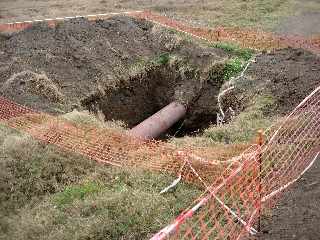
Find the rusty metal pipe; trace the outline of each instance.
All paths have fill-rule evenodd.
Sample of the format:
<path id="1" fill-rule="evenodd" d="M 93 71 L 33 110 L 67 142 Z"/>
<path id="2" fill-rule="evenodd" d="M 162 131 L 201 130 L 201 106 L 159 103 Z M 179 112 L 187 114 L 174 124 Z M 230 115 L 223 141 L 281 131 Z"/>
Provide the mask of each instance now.
<path id="1" fill-rule="evenodd" d="M 151 140 L 156 138 L 165 132 L 186 114 L 186 107 L 181 104 L 177 102 L 173 102 L 168 105 L 150 117 L 145 120 L 135 127 L 129 131 L 129 135 L 130 135 L 143 140 Z"/>

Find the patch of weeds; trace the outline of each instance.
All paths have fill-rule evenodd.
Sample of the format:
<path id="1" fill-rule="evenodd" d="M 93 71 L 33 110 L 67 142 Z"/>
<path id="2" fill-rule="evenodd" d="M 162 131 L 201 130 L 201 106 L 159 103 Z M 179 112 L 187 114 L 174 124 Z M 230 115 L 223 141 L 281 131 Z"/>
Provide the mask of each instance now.
<path id="1" fill-rule="evenodd" d="M 82 200 L 89 195 L 100 192 L 103 188 L 101 184 L 96 182 L 88 182 L 81 185 L 69 186 L 63 191 L 56 194 L 54 198 L 54 203 L 58 206 L 56 207 L 62 208 L 66 205 L 67 205 L 73 202 L 78 199 Z"/>
<path id="2" fill-rule="evenodd" d="M 168 53 L 163 53 L 161 54 L 151 61 L 157 65 L 165 65 L 169 63 L 170 59 L 170 54 Z"/>
<path id="3" fill-rule="evenodd" d="M 52 201 L 58 194 L 50 195 L 35 205 L 31 206 L 27 206 L 20 211 L 18 215 L 12 217 L 10 222 L 9 231 L 5 234 L 12 239 L 40 239 L 44 238 L 49 239 L 147 239 L 152 234 L 168 223 L 200 195 L 201 191 L 196 187 L 182 182 L 174 189 L 165 194 L 160 195 L 159 192 L 175 179 L 165 174 L 157 174 L 146 171 L 129 169 L 110 168 L 106 174 L 110 176 L 108 181 L 103 181 L 103 190 L 101 185 L 94 183 L 84 189 L 90 189 L 90 191 L 83 191 L 78 188 L 83 189 L 86 184 L 70 186 L 67 196 L 62 198 L 69 204 L 64 204 L 62 208 L 55 206 Z M 79 192 L 86 192 L 80 196 Z M 23 235 L 25 238 L 18 237 Z"/>
<path id="4" fill-rule="evenodd" d="M 238 59 L 237 57 L 230 60 L 225 64 L 224 73 L 224 79 L 225 81 L 230 79 L 230 78 L 235 76 L 239 73 L 244 69 L 244 65 L 243 61 L 239 58 Z"/>
<path id="5" fill-rule="evenodd" d="M 150 66 L 150 60 L 142 58 L 140 58 L 132 64 L 128 69 L 129 69 L 129 74 L 130 76 L 134 76 L 140 73 L 145 70 L 148 66 L 149 64 Z"/>
<path id="6" fill-rule="evenodd" d="M 219 42 L 212 45 L 210 45 L 210 47 L 222 49 L 246 61 L 250 60 L 252 57 L 254 53 L 254 49 L 242 48 L 237 45 L 233 43 L 227 42 Z"/>
<path id="7" fill-rule="evenodd" d="M 240 48 L 236 50 L 235 53 L 237 56 L 245 60 L 245 61 L 249 61 L 253 56 L 254 52 L 254 50 L 246 48 Z"/>

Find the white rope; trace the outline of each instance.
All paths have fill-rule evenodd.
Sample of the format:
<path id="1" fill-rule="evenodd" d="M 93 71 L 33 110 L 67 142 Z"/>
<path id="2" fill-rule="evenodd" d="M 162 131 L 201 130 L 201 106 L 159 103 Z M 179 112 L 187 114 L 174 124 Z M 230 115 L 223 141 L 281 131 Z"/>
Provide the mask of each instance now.
<path id="1" fill-rule="evenodd" d="M 210 189 L 204 181 L 199 175 L 197 172 L 192 166 L 188 160 L 188 164 L 191 169 L 194 173 L 204 185 L 208 191 L 209 191 L 211 196 L 218 201 L 218 203 L 222 205 L 225 210 L 231 214 L 234 217 L 242 224 L 243 224 L 247 231 L 252 235 L 254 235 L 258 233 L 258 231 L 252 227 L 249 227 L 248 229 L 248 223 L 239 216 L 238 216 L 236 212 L 234 211 L 229 207 L 213 192 Z"/>
<path id="2" fill-rule="evenodd" d="M 240 79 L 244 77 L 245 74 L 251 63 L 254 63 L 256 60 L 257 56 L 262 55 L 260 54 L 261 53 L 257 54 L 249 60 L 245 67 L 239 75 L 235 77 L 233 77 L 228 81 L 229 87 L 221 92 L 218 96 L 218 102 L 219 112 L 221 113 L 217 113 L 217 125 L 220 126 L 223 124 L 225 118 L 225 114 L 223 110 L 223 107 L 221 102 L 221 98 L 230 91 L 236 88 L 235 87 L 233 84 Z M 234 112 L 233 109 L 232 111 Z"/>
<path id="3" fill-rule="evenodd" d="M 182 177 L 182 171 L 186 164 L 186 160 L 185 160 L 179 171 L 179 177 L 172 182 L 172 184 L 167 187 L 160 192 L 160 194 L 166 193 L 167 192 L 171 189 L 173 188 L 181 181 Z"/>
<path id="4" fill-rule="evenodd" d="M 160 192 L 160 194 L 166 193 L 167 192 L 171 189 L 175 187 L 181 180 L 182 179 L 182 175 L 178 175 L 180 176 L 175 180 L 172 182 L 172 184 L 167 187 Z"/>
<path id="5" fill-rule="evenodd" d="M 73 16 L 59 17 L 55 18 L 37 19 L 22 21 L 6 23 L 3 24 L 7 25 L 10 25 L 27 23 L 42 22 L 48 21 L 67 20 L 81 18 L 99 17 L 113 15 L 120 15 L 124 14 L 124 15 L 128 14 L 137 13 L 141 13 L 144 11 L 128 11 L 124 12 L 113 12 L 109 13 L 93 14 L 86 15 L 80 16 L 82 15 Z"/>

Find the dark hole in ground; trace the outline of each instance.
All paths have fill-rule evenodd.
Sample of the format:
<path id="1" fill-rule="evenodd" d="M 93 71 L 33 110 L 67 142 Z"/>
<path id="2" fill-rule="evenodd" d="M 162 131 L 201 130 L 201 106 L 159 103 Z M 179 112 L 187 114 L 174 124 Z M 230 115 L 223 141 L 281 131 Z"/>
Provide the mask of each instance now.
<path id="1" fill-rule="evenodd" d="M 204 130 L 212 123 L 216 123 L 217 104 L 216 97 L 222 83 L 214 74 L 208 74 L 205 79 L 201 79 L 198 70 L 194 68 L 188 68 L 174 63 L 169 64 L 165 64 L 149 66 L 139 73 L 124 80 L 119 81 L 116 87 L 112 87 L 105 89 L 101 92 L 92 95 L 81 102 L 83 106 L 93 112 L 102 112 L 106 120 L 121 120 L 127 124 L 128 128 L 132 128 L 152 115 L 173 101 L 177 101 L 183 104 L 187 107 L 187 113 L 185 117 L 179 121 L 160 137 L 162 139 L 168 138 L 168 136 L 182 137 L 186 135 L 193 135 Z M 211 69 L 220 68 L 216 66 Z"/>

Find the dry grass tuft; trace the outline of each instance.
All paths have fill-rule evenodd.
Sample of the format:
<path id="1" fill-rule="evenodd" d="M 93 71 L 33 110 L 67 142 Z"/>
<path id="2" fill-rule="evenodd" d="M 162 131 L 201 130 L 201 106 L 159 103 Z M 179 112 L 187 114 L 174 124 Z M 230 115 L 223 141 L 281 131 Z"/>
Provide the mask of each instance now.
<path id="1" fill-rule="evenodd" d="M 10 89 L 18 87 L 23 87 L 25 91 L 31 92 L 42 96 L 57 103 L 64 103 L 64 96 L 59 90 L 52 80 L 47 77 L 45 73 L 39 74 L 28 70 L 13 74 L 3 85 L 2 90 L 5 91 L 11 91 Z"/>

